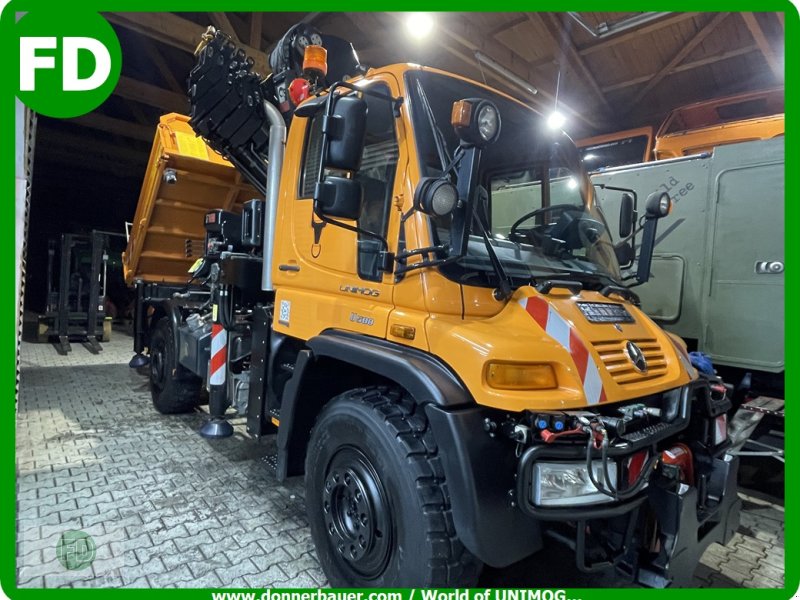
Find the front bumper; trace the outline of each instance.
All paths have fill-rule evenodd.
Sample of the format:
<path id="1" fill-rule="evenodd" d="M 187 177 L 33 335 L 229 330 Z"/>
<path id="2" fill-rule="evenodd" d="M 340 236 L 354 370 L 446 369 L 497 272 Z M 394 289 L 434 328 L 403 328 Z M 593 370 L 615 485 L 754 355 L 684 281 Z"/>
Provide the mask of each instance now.
<path id="1" fill-rule="evenodd" d="M 621 575 L 650 587 L 685 586 L 691 583 L 694 571 L 704 550 L 713 542 L 724 544 L 728 542 L 738 526 L 740 505 L 736 487 L 738 459 L 723 452 L 715 456 L 696 456 L 697 486 L 690 486 L 657 474 L 651 476 L 649 486 L 628 501 L 558 508 L 535 506 L 532 501 L 531 488 L 532 464 L 538 460 L 580 460 L 583 451 L 572 447 L 535 446 L 524 452 L 518 464 L 516 497 L 521 511 L 543 523 L 543 533 L 569 546 L 575 553 L 577 567 L 586 573 L 614 567 Z M 623 460 L 632 453 L 629 447 L 624 451 L 609 451 L 609 457 Z M 653 543 L 653 522 L 658 522 L 658 543 Z"/>

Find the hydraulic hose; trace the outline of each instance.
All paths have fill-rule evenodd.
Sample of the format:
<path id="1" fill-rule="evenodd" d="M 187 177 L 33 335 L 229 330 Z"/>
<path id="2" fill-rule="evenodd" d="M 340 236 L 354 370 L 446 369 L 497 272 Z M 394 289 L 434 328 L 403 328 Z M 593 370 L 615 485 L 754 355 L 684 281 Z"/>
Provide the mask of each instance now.
<path id="1" fill-rule="evenodd" d="M 600 492 L 618 501 L 623 501 L 631 498 L 640 492 L 647 483 L 649 475 L 660 459 L 660 455 L 656 454 L 649 460 L 643 466 L 635 481 L 627 488 L 623 490 L 619 490 L 611 480 L 610 473 L 608 469 L 608 440 L 604 429 L 602 429 L 603 435 L 603 440 L 601 446 L 601 461 L 603 478 L 603 482 L 598 481 L 594 475 L 592 460 L 592 447 L 593 449 L 592 437 L 587 441 L 586 464 L 587 471 L 591 482 Z"/>

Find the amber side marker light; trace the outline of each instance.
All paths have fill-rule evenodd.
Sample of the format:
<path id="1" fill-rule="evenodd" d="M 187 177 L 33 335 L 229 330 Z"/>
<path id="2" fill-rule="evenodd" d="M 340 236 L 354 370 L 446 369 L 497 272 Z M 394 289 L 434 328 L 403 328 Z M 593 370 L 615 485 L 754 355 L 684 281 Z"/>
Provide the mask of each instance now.
<path id="1" fill-rule="evenodd" d="M 554 371 L 551 365 L 547 364 L 519 363 L 489 362 L 486 367 L 485 376 L 487 384 L 492 388 L 510 390 L 526 390 L 553 389 L 557 387 L 557 383 Z"/>
<path id="2" fill-rule="evenodd" d="M 392 336 L 401 338 L 411 340 L 415 339 L 415 328 L 411 326 L 395 324 L 390 327 L 390 332 Z"/>
<path id="3" fill-rule="evenodd" d="M 451 115 L 451 124 L 455 127 L 459 127 L 468 128 L 471 122 L 472 103 L 466 100 L 459 100 L 453 104 Z"/>

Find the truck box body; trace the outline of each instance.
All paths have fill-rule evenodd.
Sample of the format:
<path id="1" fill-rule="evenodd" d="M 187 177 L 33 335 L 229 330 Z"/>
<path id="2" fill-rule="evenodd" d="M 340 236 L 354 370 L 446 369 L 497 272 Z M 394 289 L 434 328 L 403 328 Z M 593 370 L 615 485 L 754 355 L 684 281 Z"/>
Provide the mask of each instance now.
<path id="1" fill-rule="evenodd" d="M 153 145 L 127 247 L 123 255 L 124 278 L 129 285 L 137 281 L 152 283 L 182 284 L 188 280 L 187 270 L 203 252 L 200 246 L 205 238 L 204 214 L 219 207 L 236 213 L 241 212 L 243 203 L 259 196 L 254 188 L 242 180 L 241 175 L 228 161 L 208 147 L 194 132 L 188 124 L 188 117 L 172 113 L 161 117 Z M 187 255 L 187 239 L 195 248 L 196 256 Z M 175 173 L 174 183 L 170 183 L 164 175 L 171 169 Z"/>
<path id="2" fill-rule="evenodd" d="M 635 189 L 638 193 L 639 215 L 643 214 L 645 198 L 654 191 L 667 191 L 673 200 L 673 211 L 660 224 L 653 260 L 651 281 L 635 289 L 641 297 L 644 310 L 670 331 L 688 340 L 696 340 L 698 349 L 709 354 L 716 364 L 778 373 L 784 370 L 784 153 L 783 138 L 716 147 L 712 153 L 600 171 L 592 176 L 594 183 Z M 601 202 L 613 232 L 619 211 L 619 193 L 600 190 Z M 765 272 L 766 263 L 774 266 Z"/>

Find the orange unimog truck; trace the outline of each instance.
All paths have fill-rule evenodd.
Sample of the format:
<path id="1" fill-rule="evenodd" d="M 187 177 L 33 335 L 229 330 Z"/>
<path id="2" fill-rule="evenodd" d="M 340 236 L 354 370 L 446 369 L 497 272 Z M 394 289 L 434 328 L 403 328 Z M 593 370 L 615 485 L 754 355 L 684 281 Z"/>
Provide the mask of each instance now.
<path id="1" fill-rule="evenodd" d="M 549 131 L 538 113 L 496 90 L 452 74 L 407 63 L 363 70 L 350 45 L 301 24 L 287 32 L 271 56 L 272 74 L 266 79 L 252 71 L 252 62 L 224 33 L 208 30 L 190 78 L 191 126 L 264 195 L 237 214 L 219 208 L 205 214 L 204 254 L 190 275 L 206 292 L 200 301 L 179 296 L 149 300 L 140 327 L 150 360 L 150 384 L 155 408 L 164 414 L 195 410 L 202 386 L 208 390 L 210 417 L 199 433 L 212 438 L 230 435 L 229 410 L 245 416 L 247 433 L 254 438 L 277 435 L 276 478 L 304 476 L 309 524 L 322 567 L 334 587 L 474 586 L 483 563 L 501 568 L 559 542 L 572 547 L 579 570 L 615 569 L 623 576 L 649 586 L 687 585 L 707 544 L 728 542 L 738 526 L 737 458 L 727 453 L 726 411 L 731 407 L 724 384 L 696 373 L 680 340 L 662 331 L 640 310 L 637 296 L 623 285 L 609 231 L 573 142 L 562 132 Z M 670 211 L 669 197 L 656 193 L 637 206 L 632 194 L 624 195 L 622 230 L 641 226 L 638 279 L 647 280 L 658 219 Z"/>
<path id="2" fill-rule="evenodd" d="M 768 139 L 784 135 L 785 129 L 784 106 L 784 91 L 782 87 L 768 90 L 741 94 L 695 103 L 675 109 L 668 115 L 657 132 L 653 151 L 656 160 L 668 159 L 709 152 L 715 147 L 748 141 Z"/>
<path id="3" fill-rule="evenodd" d="M 590 171 L 646 162 L 652 160 L 654 131 L 652 127 L 641 127 L 622 131 L 585 138 L 575 142 L 586 167 Z"/>

